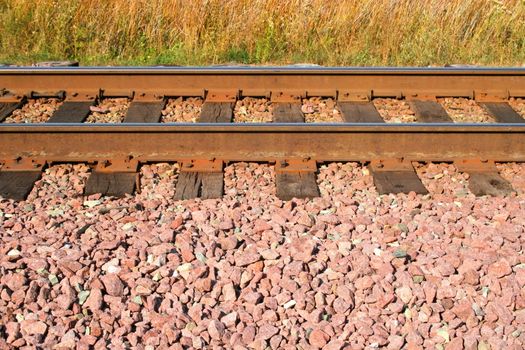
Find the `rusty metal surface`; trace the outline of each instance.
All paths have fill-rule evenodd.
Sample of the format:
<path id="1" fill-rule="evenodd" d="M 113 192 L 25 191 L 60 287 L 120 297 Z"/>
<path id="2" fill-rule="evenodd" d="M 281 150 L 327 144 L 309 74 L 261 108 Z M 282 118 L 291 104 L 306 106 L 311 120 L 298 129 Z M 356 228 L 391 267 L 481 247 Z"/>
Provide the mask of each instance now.
<path id="1" fill-rule="evenodd" d="M 88 91 L 98 90 L 105 96 L 133 96 L 134 92 L 158 94 L 164 96 L 205 96 L 207 91 L 220 91 L 239 92 L 244 96 L 270 96 L 274 91 L 285 95 L 322 96 L 340 96 L 345 100 L 364 100 L 374 97 L 407 97 L 411 98 L 439 96 L 464 96 L 487 101 L 500 101 L 511 96 L 518 97 L 525 96 L 525 68 L 485 68 L 469 69 L 447 68 L 302 68 L 127 68 L 83 68 L 8 68 L 0 69 L 0 88 L 12 93 L 27 94 L 33 92 L 41 95 L 54 94 L 59 91 L 82 93 Z"/>
<path id="2" fill-rule="evenodd" d="M 276 162 L 275 167 L 275 173 L 286 173 L 307 172 L 317 172 L 317 165 L 315 159 L 305 158 L 303 159 L 283 159 Z"/>
<path id="3" fill-rule="evenodd" d="M 278 159 L 309 158 L 319 161 L 368 161 L 374 159 L 402 158 L 406 160 L 449 161 L 465 159 L 488 159 L 498 161 L 525 161 L 525 125 L 498 124 L 494 125 L 413 124 L 409 125 L 375 124 L 299 125 L 272 124 L 262 125 L 203 124 L 165 125 L 156 124 L 116 125 L 45 125 L 0 125 L 0 159 L 13 159 L 19 157 L 27 157 L 52 161 L 85 161 L 132 158 L 142 162 L 149 161 L 165 161 L 199 159 L 218 159 L 226 161 L 273 161 Z"/>
<path id="4" fill-rule="evenodd" d="M 197 159 L 193 160 L 190 160 L 182 162 L 180 172 L 192 172 L 213 173 L 222 173 L 223 169 L 223 162 L 219 160 L 212 160 Z"/>

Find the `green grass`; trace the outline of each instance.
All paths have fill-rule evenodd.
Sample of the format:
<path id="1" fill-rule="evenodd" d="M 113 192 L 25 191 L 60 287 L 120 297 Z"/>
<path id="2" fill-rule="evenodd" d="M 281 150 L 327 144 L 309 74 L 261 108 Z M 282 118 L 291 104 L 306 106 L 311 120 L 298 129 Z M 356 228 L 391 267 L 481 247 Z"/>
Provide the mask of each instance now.
<path id="1" fill-rule="evenodd" d="M 342 0 L 333 2 L 322 0 L 202 0 L 185 1 L 165 0 L 71 0 L 66 2 L 55 0 L 0 0 L 0 63 L 28 64 L 45 60 L 78 60 L 84 65 L 149 65 L 158 64 L 181 65 L 199 65 L 233 63 L 269 64 L 315 63 L 325 65 L 366 65 L 417 66 L 462 63 L 489 65 L 523 65 L 525 61 L 525 0 L 492 1 L 480 0 L 463 1 L 459 0 Z"/>

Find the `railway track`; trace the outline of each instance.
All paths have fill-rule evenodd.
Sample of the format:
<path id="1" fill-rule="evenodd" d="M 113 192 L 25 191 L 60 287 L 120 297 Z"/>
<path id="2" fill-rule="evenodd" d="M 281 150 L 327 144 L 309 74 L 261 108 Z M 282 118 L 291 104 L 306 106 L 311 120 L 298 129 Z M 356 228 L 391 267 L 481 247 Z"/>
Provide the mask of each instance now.
<path id="1" fill-rule="evenodd" d="M 41 97 L 56 97 L 64 102 L 47 122 L 42 124 L 0 124 L 0 196 L 21 200 L 26 197 L 46 166 L 62 162 L 86 162 L 94 167 L 86 185 L 85 194 L 99 193 L 116 196 L 132 193 L 137 188 L 139 166 L 149 162 L 181 162 L 181 168 L 176 191 L 176 199 L 221 197 L 223 190 L 223 168 L 229 161 L 275 162 L 277 195 L 283 199 L 317 196 L 316 172 L 318 163 L 333 161 L 356 161 L 368 164 L 379 193 L 427 192 L 412 166 L 412 162 L 453 162 L 460 171 L 470 173 L 470 190 L 477 195 L 506 195 L 514 190 L 498 173 L 495 162 L 525 162 L 525 121 L 508 103 L 509 98 L 525 96 L 525 69 L 484 69 L 432 68 L 426 69 L 312 68 L 0 68 L 0 121 L 3 121 L 30 99 Z M 437 101 L 438 97 L 465 97 L 475 100 L 498 122 L 491 124 L 456 124 Z M 158 123 L 168 97 L 201 96 L 204 102 L 198 123 Z M 241 124 L 232 123 L 234 104 L 238 98 L 251 97 L 269 97 L 273 106 L 273 123 Z M 305 124 L 300 102 L 302 98 L 311 96 L 331 97 L 336 100 L 344 122 L 335 124 Z M 128 97 L 131 102 L 123 124 L 87 124 L 83 122 L 99 99 L 108 97 Z M 415 113 L 417 123 L 385 124 L 371 101 L 375 98 L 407 99 Z"/>

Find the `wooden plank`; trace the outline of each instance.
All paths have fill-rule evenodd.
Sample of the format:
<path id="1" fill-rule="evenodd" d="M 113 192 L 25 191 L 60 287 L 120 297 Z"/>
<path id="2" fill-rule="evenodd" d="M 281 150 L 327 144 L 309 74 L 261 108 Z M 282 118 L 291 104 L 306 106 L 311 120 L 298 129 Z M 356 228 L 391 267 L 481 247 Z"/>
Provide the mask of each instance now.
<path id="1" fill-rule="evenodd" d="M 57 109 L 47 122 L 48 123 L 82 123 L 86 119 L 90 112 L 90 107 L 94 105 L 95 101 L 66 101 Z"/>
<path id="2" fill-rule="evenodd" d="M 180 172 L 178 176 L 175 195 L 174 200 L 181 200 L 198 198 L 200 190 L 201 183 L 201 179 L 198 172 Z"/>
<path id="3" fill-rule="evenodd" d="M 418 194 L 426 194 L 428 192 L 415 172 L 416 171 L 404 170 L 389 171 L 387 170 L 383 170 L 379 171 L 372 171 L 373 179 L 377 190 L 380 194 L 399 193 L 405 193 L 414 192 Z"/>
<path id="4" fill-rule="evenodd" d="M 224 178 L 222 172 L 215 172 L 211 173 L 201 172 L 181 172 L 179 175 L 177 185 L 176 187 L 175 200 L 183 200 L 196 198 L 209 199 L 219 198 L 223 195 L 224 185 Z"/>
<path id="5" fill-rule="evenodd" d="M 525 119 L 520 116 L 507 102 L 481 102 L 477 103 L 484 108 L 497 122 L 502 123 L 525 123 Z"/>
<path id="6" fill-rule="evenodd" d="M 150 102 L 132 101 L 128 109 L 125 117 L 122 123 L 158 123 L 160 120 L 162 111 L 165 106 L 166 102 L 164 99 L 160 101 Z"/>
<path id="7" fill-rule="evenodd" d="M 449 123 L 453 122 L 452 118 L 448 114 L 441 104 L 435 101 L 417 100 L 408 101 L 416 117 L 419 122 L 430 123 Z"/>
<path id="8" fill-rule="evenodd" d="M 350 123 L 385 123 L 384 119 L 380 115 L 375 106 L 372 102 L 338 102 L 339 109 L 341 110 L 343 121 Z"/>
<path id="9" fill-rule="evenodd" d="M 181 171 L 179 174 L 176 189 L 175 200 L 182 200 L 198 198 L 205 199 L 212 199 L 222 197 L 224 189 L 224 175 L 223 171 Z M 234 102 L 204 102 L 200 115 L 197 123 L 231 123 L 233 119 L 233 114 Z"/>
<path id="10" fill-rule="evenodd" d="M 200 198 L 203 199 L 210 199 L 221 198 L 224 192 L 224 176 L 223 171 L 219 173 L 200 173 L 202 182 Z"/>
<path id="11" fill-rule="evenodd" d="M 209 102 L 205 101 L 202 107 L 200 115 L 198 121 L 200 123 L 230 123 L 233 118 L 233 111 L 235 103 L 231 102 Z"/>
<path id="12" fill-rule="evenodd" d="M 25 200 L 31 191 L 33 187 L 35 182 L 40 179 L 41 175 L 41 171 L 0 171 L 0 196 L 11 199 L 16 200 Z"/>
<path id="13" fill-rule="evenodd" d="M 499 175 L 497 172 L 483 172 L 469 171 L 469 188 L 472 193 L 476 196 L 482 196 L 486 195 L 495 196 L 507 196 L 514 192 L 515 192 L 510 183 Z"/>
<path id="14" fill-rule="evenodd" d="M 122 197 L 128 194 L 132 194 L 135 189 L 137 181 L 137 173 L 133 172 L 117 172 L 113 173 L 109 172 L 100 172 L 94 171 L 88 178 L 84 191 L 84 195 L 89 195 L 99 193 L 106 196 Z"/>
<path id="15" fill-rule="evenodd" d="M 276 174 L 276 196 L 283 200 L 290 200 L 294 198 L 310 198 L 319 197 L 320 193 L 317 185 L 315 172 L 285 172 Z"/>
<path id="16" fill-rule="evenodd" d="M 23 104 L 22 100 L 21 102 L 12 102 L 0 103 L 0 122 L 3 122 L 6 118 L 12 114 L 12 112 L 19 108 L 23 105 Z"/>
<path id="17" fill-rule="evenodd" d="M 289 103 L 277 102 L 273 104 L 273 122 L 278 123 L 304 123 L 305 121 L 304 115 L 301 109 L 301 103 Z"/>

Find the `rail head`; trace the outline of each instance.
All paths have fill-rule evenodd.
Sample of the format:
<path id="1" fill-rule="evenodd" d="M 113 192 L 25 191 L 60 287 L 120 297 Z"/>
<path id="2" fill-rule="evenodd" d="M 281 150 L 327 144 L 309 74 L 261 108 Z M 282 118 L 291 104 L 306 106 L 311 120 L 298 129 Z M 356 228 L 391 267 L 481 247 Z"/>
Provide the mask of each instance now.
<path id="1" fill-rule="evenodd" d="M 269 75 L 385 75 L 389 76 L 396 75 L 448 75 L 452 76 L 473 75 L 491 76 L 496 75 L 506 75 L 525 76 L 525 67 L 519 67 L 333 67 L 311 66 L 186 66 L 182 67 L 174 66 L 160 66 L 130 67 L 126 66 L 104 67 L 95 66 L 89 67 L 0 67 L 0 75 L 103 75 L 112 74 L 117 75 L 155 75 L 159 74 L 166 75 Z"/>
<path id="2" fill-rule="evenodd" d="M 414 134 L 427 133 L 472 134 L 479 133 L 525 133 L 525 123 L 464 123 L 460 124 L 454 123 L 380 123 L 306 123 L 302 124 L 296 123 L 170 123 L 155 124 L 149 123 L 134 123 L 130 124 L 114 123 L 54 123 L 10 124 L 0 124 L 0 135 L 4 133 L 122 133 L 132 132 L 141 133 L 182 133 L 186 132 L 197 133 L 221 132 L 238 133 L 401 133 L 410 133 Z"/>

